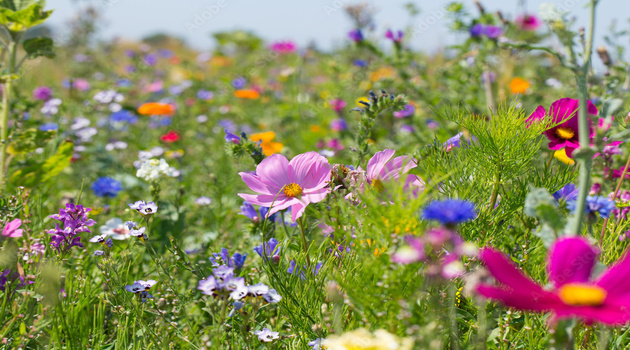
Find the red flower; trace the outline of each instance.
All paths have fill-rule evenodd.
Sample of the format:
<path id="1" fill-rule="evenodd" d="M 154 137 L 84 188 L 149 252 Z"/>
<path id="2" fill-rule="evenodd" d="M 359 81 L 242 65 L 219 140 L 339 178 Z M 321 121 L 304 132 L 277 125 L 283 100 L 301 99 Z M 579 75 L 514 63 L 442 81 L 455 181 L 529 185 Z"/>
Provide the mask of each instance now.
<path id="1" fill-rule="evenodd" d="M 178 141 L 180 138 L 179 134 L 177 132 L 173 131 L 169 131 L 169 132 L 161 136 L 160 138 L 162 141 L 170 143 Z"/>

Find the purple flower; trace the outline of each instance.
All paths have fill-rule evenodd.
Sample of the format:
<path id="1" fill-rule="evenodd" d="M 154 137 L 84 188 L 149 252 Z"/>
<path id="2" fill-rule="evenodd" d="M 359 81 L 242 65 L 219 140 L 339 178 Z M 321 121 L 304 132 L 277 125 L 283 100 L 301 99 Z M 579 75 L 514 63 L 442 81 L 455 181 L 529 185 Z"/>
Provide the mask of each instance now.
<path id="1" fill-rule="evenodd" d="M 484 31 L 484 27 L 482 24 L 478 23 L 472 26 L 469 31 L 471 36 L 476 37 L 478 37 L 482 35 Z"/>
<path id="2" fill-rule="evenodd" d="M 415 108 L 413 105 L 409 104 L 407 104 L 402 110 L 393 112 L 394 117 L 399 118 L 405 118 L 411 116 L 415 113 Z"/>
<path id="3" fill-rule="evenodd" d="M 239 144 L 241 140 L 242 139 L 238 136 L 234 134 L 229 132 L 228 129 L 225 129 L 225 136 L 224 138 L 226 142 L 230 143 Z"/>
<path id="4" fill-rule="evenodd" d="M 236 270 L 239 270 L 243 268 L 247 255 L 248 254 L 244 254 L 236 253 L 230 257 L 228 250 L 225 248 L 221 248 L 221 253 L 213 253 L 213 256 L 210 257 L 210 260 L 213 266 L 217 267 L 223 264 Z"/>
<path id="5" fill-rule="evenodd" d="M 566 202 L 572 201 L 576 199 L 578 195 L 578 190 L 574 184 L 571 183 L 566 185 L 562 188 L 554 193 L 553 192 L 553 196 L 558 203 L 562 200 Z"/>
<path id="6" fill-rule="evenodd" d="M 387 30 L 385 34 L 385 36 L 386 38 L 391 40 L 396 43 L 401 43 L 404 35 L 405 34 L 401 31 L 394 32 L 391 30 Z"/>
<path id="7" fill-rule="evenodd" d="M 52 98 L 52 89 L 46 86 L 42 86 L 35 88 L 33 91 L 33 98 L 37 100 L 46 101 Z"/>
<path id="8" fill-rule="evenodd" d="M 495 39 L 499 37 L 503 32 L 502 28 L 498 26 L 489 25 L 484 28 L 484 33 L 488 38 Z"/>
<path id="9" fill-rule="evenodd" d="M 364 37 L 361 30 L 359 29 L 355 29 L 357 30 L 352 30 L 348 33 L 348 37 L 355 42 L 360 42 L 364 40 Z"/>
<path id="10" fill-rule="evenodd" d="M 241 89 L 245 87 L 247 82 L 246 78 L 242 77 L 235 78 L 237 79 L 232 80 L 231 85 L 236 89 Z"/>
<path id="11" fill-rule="evenodd" d="M 433 201 L 426 207 L 424 209 L 422 213 L 422 218 L 426 220 L 434 220 L 439 222 L 444 225 L 450 225 L 457 224 L 469 221 L 473 219 L 477 216 L 473 203 L 467 201 L 455 199 L 446 199 L 448 200 L 437 201 Z"/>
<path id="12" fill-rule="evenodd" d="M 265 260 L 271 259 L 276 264 L 279 260 L 279 255 L 281 251 L 281 247 L 279 246 L 278 242 L 275 238 L 271 238 L 268 242 L 263 242 L 261 245 L 254 247 L 253 251 L 255 252 Z"/>
<path id="13" fill-rule="evenodd" d="M 332 131 L 336 131 L 338 132 L 346 130 L 348 128 L 347 123 L 344 118 L 339 118 L 334 120 L 330 123 L 330 127 Z"/>
<path id="14" fill-rule="evenodd" d="M 306 272 L 309 271 L 308 266 L 304 265 L 300 267 L 293 259 L 291 262 L 290 260 L 290 265 L 287 271 L 289 273 L 296 276 L 300 275 L 301 279 L 305 279 L 306 277 Z M 312 269 L 313 275 L 317 275 L 322 265 L 321 261 L 315 265 Z"/>
<path id="15" fill-rule="evenodd" d="M 51 244 L 54 247 L 60 252 L 67 252 L 74 246 L 83 248 L 81 241 L 80 233 L 85 232 L 91 233 L 88 227 L 97 223 L 93 220 L 87 218 L 88 213 L 92 208 L 85 208 L 81 205 L 76 205 L 73 203 L 68 203 L 65 209 L 60 209 L 58 213 L 49 217 L 59 221 L 63 224 L 56 224 L 56 228 L 46 231 L 52 235 Z"/>
<path id="16" fill-rule="evenodd" d="M 258 211 L 254 208 L 252 204 L 246 201 L 244 201 L 241 207 L 241 214 L 251 219 L 255 223 L 264 222 L 265 218 L 270 222 L 275 222 L 277 214 L 272 214 L 267 218 L 267 214 L 269 209 L 268 207 L 260 207 Z"/>

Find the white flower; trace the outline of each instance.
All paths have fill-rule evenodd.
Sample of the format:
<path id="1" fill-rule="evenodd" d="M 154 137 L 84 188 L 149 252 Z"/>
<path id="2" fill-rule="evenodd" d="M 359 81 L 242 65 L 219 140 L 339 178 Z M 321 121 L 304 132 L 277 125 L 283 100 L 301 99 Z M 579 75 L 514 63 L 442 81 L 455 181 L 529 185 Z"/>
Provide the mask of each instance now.
<path id="1" fill-rule="evenodd" d="M 201 196 L 196 199 L 195 202 L 197 205 L 204 206 L 210 205 L 212 202 L 212 201 L 209 197 Z"/>
<path id="2" fill-rule="evenodd" d="M 270 342 L 274 340 L 279 338 L 279 334 L 278 332 L 274 332 L 267 328 L 264 328 L 260 331 L 255 331 L 254 334 L 257 335 L 259 340 L 263 342 Z"/>
<path id="3" fill-rule="evenodd" d="M 179 171 L 174 168 L 169 166 L 167 162 L 163 159 L 157 159 L 153 158 L 146 160 L 142 161 L 139 168 L 136 173 L 136 176 L 147 181 L 151 181 L 158 180 L 162 176 L 175 177 L 179 175 Z"/>
<path id="4" fill-rule="evenodd" d="M 128 229 L 120 218 L 112 218 L 105 223 L 105 225 L 101 226 L 100 229 L 101 234 L 106 235 L 116 240 L 123 240 L 128 239 L 131 237 L 129 228 Z"/>

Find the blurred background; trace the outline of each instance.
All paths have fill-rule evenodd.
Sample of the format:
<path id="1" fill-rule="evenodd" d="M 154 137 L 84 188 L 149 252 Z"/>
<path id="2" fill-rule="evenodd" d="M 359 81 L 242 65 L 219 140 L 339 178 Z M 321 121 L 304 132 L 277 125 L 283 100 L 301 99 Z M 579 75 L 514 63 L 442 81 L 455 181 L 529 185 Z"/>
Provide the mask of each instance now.
<path id="1" fill-rule="evenodd" d="M 138 40 L 160 34 L 165 34 L 184 40 L 188 46 L 201 50 L 212 48 L 214 44 L 211 33 L 236 29 L 249 30 L 268 41 L 281 40 L 293 40 L 301 47 L 314 44 L 318 49 L 328 50 L 341 45 L 347 40 L 347 34 L 353 24 L 344 11 L 344 7 L 360 2 L 348 0 L 317 0 L 311 1 L 277 0 L 266 1 L 252 0 L 80 0 L 55 0 L 48 2 L 47 8 L 56 9 L 48 23 L 55 37 L 62 38 L 76 16 L 86 17 L 86 10 L 91 7 L 94 11 L 94 21 L 99 39 L 108 40 L 114 38 Z M 449 34 L 445 8 L 452 1 L 448 0 L 383 0 L 379 1 L 360 1 L 368 4 L 374 12 L 374 35 L 382 35 L 386 29 L 410 29 L 415 32 L 408 44 L 413 48 L 433 52 L 450 44 L 456 43 L 458 39 L 454 34 Z M 537 14 L 541 3 L 554 3 L 570 12 L 579 25 L 587 25 L 585 0 L 531 0 L 527 1 L 507 0 L 482 0 L 482 4 L 488 12 L 502 11 L 506 19 L 513 19 L 520 13 Z M 630 0 L 601 0 L 598 6 L 598 20 L 596 34 L 596 44 L 603 44 L 603 36 L 608 33 L 612 23 L 616 23 L 619 29 L 629 28 Z M 467 9 L 472 12 L 477 11 L 473 0 L 464 0 Z"/>

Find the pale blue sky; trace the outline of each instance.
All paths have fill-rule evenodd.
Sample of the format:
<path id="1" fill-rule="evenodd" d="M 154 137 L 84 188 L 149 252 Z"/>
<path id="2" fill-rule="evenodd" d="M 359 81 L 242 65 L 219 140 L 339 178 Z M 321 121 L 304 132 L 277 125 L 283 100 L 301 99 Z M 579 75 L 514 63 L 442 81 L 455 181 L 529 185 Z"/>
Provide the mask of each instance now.
<path id="1" fill-rule="evenodd" d="M 172 33 L 184 38 L 195 48 L 204 49 L 213 45 L 208 33 L 232 29 L 249 29 L 268 40 L 291 39 L 304 46 L 314 39 L 320 47 L 325 49 L 346 40 L 346 34 L 352 24 L 343 11 L 343 5 L 360 2 L 356 0 L 179 0 L 49 0 L 47 8 L 54 8 L 55 12 L 50 20 L 51 24 L 58 27 L 63 25 L 76 11 L 81 4 L 92 3 L 101 11 L 107 23 L 103 31 L 103 37 L 120 36 L 135 39 L 158 32 Z M 444 8 L 450 0 L 417 0 L 412 2 L 422 10 L 413 22 L 418 30 L 411 42 L 412 47 L 429 50 L 455 43 L 458 39 L 449 35 L 443 18 Z M 410 21 L 403 6 L 411 0 L 373 0 L 368 2 L 377 8 L 376 23 L 380 33 L 390 27 L 394 29 L 406 27 Z M 597 30 L 598 38 L 608 31 L 609 23 L 614 19 L 625 26 L 630 15 L 630 0 L 600 0 Z M 570 10 L 578 17 L 578 23 L 586 25 L 586 11 L 584 6 L 589 0 L 528 0 L 527 10 L 537 14 L 540 3 L 555 3 Z M 489 11 L 501 10 L 510 16 L 520 12 L 519 0 L 481 0 Z M 464 0 L 470 10 L 474 10 L 473 0 Z"/>

